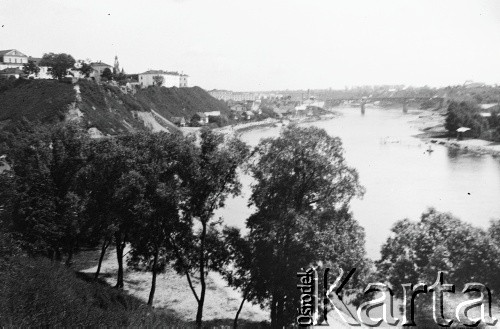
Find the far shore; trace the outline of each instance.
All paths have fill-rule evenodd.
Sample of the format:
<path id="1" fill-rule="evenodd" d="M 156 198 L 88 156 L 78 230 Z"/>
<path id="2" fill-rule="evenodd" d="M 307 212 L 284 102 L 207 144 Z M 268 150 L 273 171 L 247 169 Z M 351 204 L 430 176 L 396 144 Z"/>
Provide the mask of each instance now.
<path id="1" fill-rule="evenodd" d="M 469 152 L 477 154 L 489 154 L 495 157 L 500 157 L 500 143 L 492 142 L 487 140 L 467 138 L 463 140 L 447 136 L 447 132 L 444 126 L 446 113 L 446 109 L 432 110 L 426 110 L 415 108 L 409 108 L 408 114 L 409 118 L 408 123 L 421 132 L 414 136 L 428 143 L 437 144 L 465 152 Z M 247 132 L 268 127 L 274 127 L 283 126 L 289 123 L 304 123 L 330 120 L 340 115 L 333 107 L 329 113 L 321 116 L 303 117 L 292 117 L 280 119 L 269 118 L 265 120 L 248 122 L 225 126 L 217 129 L 219 132 L 230 135 L 240 135 Z M 181 128 L 184 134 L 195 133 L 201 128 L 188 127 Z"/>
<path id="2" fill-rule="evenodd" d="M 418 117 L 410 120 L 408 123 L 422 132 L 415 136 L 426 142 L 437 144 L 462 151 L 478 154 L 489 154 L 495 157 L 500 157 L 500 143 L 480 139 L 466 138 L 462 140 L 453 137 L 449 137 L 447 131 L 444 126 L 445 120 L 446 110 L 415 110 L 408 112 L 417 116 Z"/>

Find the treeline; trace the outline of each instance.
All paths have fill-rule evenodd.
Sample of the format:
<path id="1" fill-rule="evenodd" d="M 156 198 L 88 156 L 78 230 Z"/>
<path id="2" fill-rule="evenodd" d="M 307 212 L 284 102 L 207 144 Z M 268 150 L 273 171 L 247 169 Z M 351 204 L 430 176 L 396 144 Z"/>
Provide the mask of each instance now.
<path id="1" fill-rule="evenodd" d="M 22 252 L 32 256 L 42 256 L 71 266 L 73 256 L 83 247 L 100 247 L 101 254 L 94 277 L 98 278 L 102 261 L 109 246 L 114 245 L 118 267 L 116 287 L 124 287 L 124 265 L 126 249 L 130 248 L 129 264 L 132 268 L 151 271 L 152 279 L 148 304 L 153 305 L 157 274 L 170 265 L 185 278 L 197 302 L 196 323 L 201 327 L 206 293 L 206 277 L 210 271 L 220 272 L 232 286 L 241 290 L 244 297 L 235 317 L 235 325 L 244 302 L 249 301 L 271 309 L 271 326 L 278 328 L 292 323 L 301 294 L 296 287 L 296 271 L 312 265 L 358 269 L 349 288 L 353 294 L 360 293 L 355 288 L 368 273 L 369 265 L 364 248 L 364 231 L 352 217 L 348 207 L 352 198 L 363 194 L 356 171 L 345 164 L 341 142 L 320 129 L 289 127 L 278 137 L 264 140 L 253 150 L 237 138 L 227 137 L 207 129 L 201 130 L 199 137 L 162 133 L 141 133 L 102 139 L 92 139 L 76 124 L 61 124 L 49 127 L 24 122 L 3 131 L 0 137 L 0 154 L 5 154 L 11 169 L 0 173 L 0 250 L 3 256 Z M 255 180 L 250 201 L 256 211 L 247 221 L 248 235 L 242 235 L 238 229 L 225 226 L 221 220 L 214 218 L 215 210 L 224 206 L 226 199 L 240 193 L 239 168 L 247 170 Z M 193 277 L 197 277 L 199 285 L 194 285 Z"/>
<path id="2" fill-rule="evenodd" d="M 457 128 L 464 127 L 470 128 L 470 132 L 467 133 L 466 136 L 496 141 L 500 141 L 500 111 L 498 107 L 495 107 L 491 110 L 487 111 L 483 110 L 474 102 L 461 102 L 451 101 L 448 106 L 445 124 L 445 127 L 448 131 L 450 136 L 457 137 Z M 485 113 L 489 116 L 482 116 L 481 113 Z"/>

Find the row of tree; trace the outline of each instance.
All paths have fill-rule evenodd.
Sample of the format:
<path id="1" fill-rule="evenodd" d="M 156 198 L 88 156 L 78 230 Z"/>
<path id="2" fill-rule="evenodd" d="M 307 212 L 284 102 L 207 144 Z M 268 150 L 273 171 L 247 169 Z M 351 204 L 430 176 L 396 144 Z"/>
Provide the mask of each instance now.
<path id="1" fill-rule="evenodd" d="M 270 308 L 272 327 L 280 328 L 293 322 L 300 295 L 296 287 L 296 273 L 300 268 L 320 265 L 334 268 L 358 268 L 350 288 L 362 281 L 369 268 L 364 249 L 364 232 L 348 211 L 349 200 L 363 193 L 356 171 L 345 164 L 340 140 L 317 128 L 289 127 L 279 137 L 264 140 L 252 150 L 238 139 L 225 137 L 210 130 L 202 130 L 199 137 L 163 133 L 155 134 L 142 133 L 92 141 L 77 125 L 63 124 L 49 128 L 25 122 L 4 132 L 0 141 L 0 154 L 6 154 L 11 168 L 0 175 L 1 192 L 0 225 L 3 236 L 18 241 L 17 245 L 30 254 L 43 254 L 55 260 L 65 259 L 70 266 L 73 255 L 84 246 L 100 246 L 101 251 L 96 278 L 108 246 L 114 245 L 118 262 L 117 287 L 123 287 L 125 249 L 130 246 L 129 266 L 153 272 L 148 304 L 153 304 L 157 274 L 169 265 L 185 277 L 197 303 L 196 322 L 201 327 L 206 291 L 206 277 L 210 271 L 218 271 L 235 287 L 242 291 L 243 299 L 235 319 L 235 324 L 244 302 L 249 301 Z M 243 236 L 238 229 L 224 226 L 222 221 L 214 218 L 215 210 L 224 206 L 226 198 L 239 194 L 241 187 L 238 177 L 239 168 L 247 170 L 255 180 L 250 201 L 257 211 L 247 220 L 248 234 Z M 193 282 L 193 275 L 199 278 L 199 288 Z"/>

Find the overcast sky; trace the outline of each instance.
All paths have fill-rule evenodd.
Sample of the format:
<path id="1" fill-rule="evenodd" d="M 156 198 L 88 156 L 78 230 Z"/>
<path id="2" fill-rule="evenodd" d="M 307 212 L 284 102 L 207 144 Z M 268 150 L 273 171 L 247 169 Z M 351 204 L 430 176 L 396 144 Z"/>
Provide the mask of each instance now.
<path id="1" fill-rule="evenodd" d="M 0 49 L 15 49 L 35 57 L 47 52 L 68 52 L 77 59 L 101 60 L 112 65 L 116 53 L 127 73 L 139 73 L 148 69 L 160 69 L 183 72 L 190 75 L 190 84 L 209 89 L 254 90 L 324 88 L 371 84 L 401 84 L 441 86 L 471 80 L 489 83 L 500 83 L 500 1 L 377 0 L 355 1 L 285 0 L 166 0 L 158 1 L 48 0 L 38 1 L 16 0 L 0 0 Z"/>

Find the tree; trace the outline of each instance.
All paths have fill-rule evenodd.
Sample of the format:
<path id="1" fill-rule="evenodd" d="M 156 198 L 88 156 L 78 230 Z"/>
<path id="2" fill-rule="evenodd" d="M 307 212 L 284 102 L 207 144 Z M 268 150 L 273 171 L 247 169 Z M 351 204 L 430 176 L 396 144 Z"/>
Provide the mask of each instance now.
<path id="1" fill-rule="evenodd" d="M 40 73 L 40 69 L 38 66 L 34 61 L 30 60 L 26 63 L 23 65 L 23 69 L 22 69 L 25 74 L 28 75 L 35 74 L 33 75 L 38 76 L 39 71 Z"/>
<path id="2" fill-rule="evenodd" d="M 75 65 L 75 66 L 82 75 L 84 75 L 84 77 L 88 78 L 93 71 L 93 69 L 91 65 L 86 61 L 79 60 Z"/>
<path id="3" fill-rule="evenodd" d="M 160 75 L 155 75 L 157 76 L 153 76 L 153 80 L 156 86 L 161 87 L 163 85 L 164 81 L 164 77 Z"/>
<path id="4" fill-rule="evenodd" d="M 480 137 L 483 131 L 487 130 L 488 126 L 488 122 L 484 118 L 480 116 L 478 107 L 475 104 L 464 102 L 457 103 L 459 102 L 452 101 L 448 107 L 447 115 L 445 123 L 445 127 L 451 135 L 455 135 L 458 128 L 463 127 L 467 127 L 471 129 L 471 134 L 475 137 Z"/>
<path id="5" fill-rule="evenodd" d="M 42 253 L 47 254 L 56 259 L 60 259 L 63 253 L 67 255 L 66 264 L 71 264 L 72 256 L 86 239 L 87 228 L 88 223 L 82 215 L 86 202 L 85 196 L 80 193 L 77 182 L 82 169 L 85 165 L 87 153 L 88 137 L 84 131 L 74 124 L 61 124 L 54 127 L 39 126 L 28 123 L 16 134 L 10 144 L 7 154 L 10 160 L 15 181 L 16 196 L 12 201 L 11 209 L 12 231 L 19 236 L 28 250 L 36 254 Z"/>
<path id="6" fill-rule="evenodd" d="M 396 291 L 396 296 L 402 298 L 403 290 L 398 288 L 403 284 L 411 283 L 415 284 L 421 282 L 430 285 L 435 282 L 438 271 L 446 272 L 446 281 L 458 285 L 463 285 L 470 282 L 480 282 L 493 289 L 498 288 L 498 250 L 493 245 L 492 241 L 496 235 L 498 225 L 492 225 L 488 234 L 483 230 L 466 223 L 448 213 L 439 212 L 431 208 L 422 214 L 420 221 L 414 222 L 407 219 L 401 220 L 393 225 L 391 236 L 387 239 L 381 250 L 381 259 L 376 264 L 379 275 L 384 280 Z M 428 312 L 420 311 L 416 319 L 419 325 L 433 325 L 434 321 L 431 316 L 432 312 L 432 302 L 430 296 L 417 299 L 417 310 L 428 310 Z"/>
<path id="7" fill-rule="evenodd" d="M 354 281 L 359 280 L 359 274 L 364 273 L 367 266 L 364 248 L 364 231 L 352 217 L 347 206 L 352 198 L 363 194 L 363 188 L 359 185 L 357 172 L 345 164 L 341 142 L 339 138 L 329 136 L 324 130 L 315 127 L 303 128 L 293 126 L 282 131 L 279 137 L 263 139 L 255 149 L 255 160 L 250 166 L 250 171 L 256 182 L 253 186 L 250 202 L 257 210 L 247 221 L 252 256 L 247 287 L 249 300 L 271 308 L 271 324 L 273 328 L 281 328 L 292 323 L 301 294 L 296 288 L 296 274 L 299 269 L 323 263 L 334 271 L 340 268 L 358 268 Z"/>
<path id="8" fill-rule="evenodd" d="M 102 71 L 101 78 L 105 78 L 104 79 L 109 81 L 113 80 L 113 74 L 111 70 L 112 69 L 106 68 Z"/>
<path id="9" fill-rule="evenodd" d="M 126 150 L 117 138 L 111 139 L 100 139 L 91 141 L 89 148 L 89 157 L 86 166 L 83 171 L 82 178 L 79 182 L 80 187 L 88 192 L 88 200 L 85 215 L 92 220 L 92 235 L 101 242 L 101 251 L 95 276 L 96 280 L 100 273 L 101 265 L 107 249 L 112 242 L 115 232 L 120 228 L 118 214 L 118 208 L 123 208 L 114 198 L 118 183 L 121 177 L 130 170 L 130 159 L 128 159 Z"/>
<path id="10" fill-rule="evenodd" d="M 241 185 L 238 179 L 238 168 L 246 159 L 248 152 L 248 147 L 238 139 L 234 138 L 225 141 L 224 136 L 207 129 L 201 130 L 199 146 L 193 143 L 191 150 L 192 157 L 189 165 L 182 174 L 184 178 L 186 186 L 189 190 L 186 202 L 182 209 L 184 214 L 188 219 L 197 221 L 199 229 L 191 229 L 190 237 L 174 241 L 173 245 L 177 260 L 176 268 L 178 272 L 185 274 L 198 304 L 196 319 L 196 324 L 200 327 L 202 323 L 203 312 L 206 290 L 206 275 L 209 270 L 219 269 L 222 262 L 220 258 L 220 241 L 221 237 L 216 228 L 216 224 L 213 220 L 214 210 L 223 207 L 228 196 L 240 194 Z M 201 288 L 198 294 L 192 285 L 191 276 L 193 270 L 197 270 L 199 276 Z"/>
<path id="11" fill-rule="evenodd" d="M 226 227 L 223 232 L 224 236 L 225 249 L 229 252 L 230 257 L 228 260 L 232 266 L 227 266 L 223 269 L 222 273 L 230 286 L 240 289 L 242 293 L 242 300 L 234 318 L 233 328 L 237 328 L 238 318 L 244 304 L 247 299 L 251 299 L 254 297 L 249 295 L 252 291 L 252 284 L 250 276 L 252 265 L 252 250 L 250 242 L 246 237 L 242 237 L 239 229 L 232 227 Z"/>
<path id="12" fill-rule="evenodd" d="M 432 208 L 423 213 L 419 222 L 412 222 L 407 219 L 399 221 L 393 225 L 392 236 L 388 238 L 381 251 L 381 258 L 377 263 L 377 268 L 379 272 L 383 273 L 389 283 L 395 287 L 403 283 L 428 282 L 434 282 L 438 270 L 447 272 L 448 279 L 452 282 L 465 283 L 474 281 L 488 284 L 493 276 L 482 265 L 496 253 L 489 247 L 490 242 L 487 234 L 482 230 L 464 222 L 448 213 L 441 213 Z M 478 268 L 484 269 L 478 272 Z"/>
<path id="13" fill-rule="evenodd" d="M 71 55 L 64 53 L 57 54 L 51 53 L 47 53 L 49 54 L 44 54 L 39 64 L 41 66 L 45 66 L 49 67 L 49 71 L 52 76 L 60 80 L 67 74 L 68 70 L 75 66 L 75 59 Z"/>
<path id="14" fill-rule="evenodd" d="M 180 216 L 180 207 L 185 195 L 185 190 L 182 186 L 182 180 L 179 174 L 187 164 L 184 160 L 186 154 L 184 148 L 190 142 L 181 136 L 164 133 L 142 135 L 138 142 L 139 148 L 137 159 L 140 164 L 139 172 L 145 180 L 145 191 L 139 218 L 134 229 L 134 233 L 131 237 L 132 256 L 129 264 L 138 268 L 142 267 L 148 269 L 152 272 L 152 281 L 148 304 L 152 306 L 156 284 L 156 274 L 163 269 L 173 257 L 171 241 L 177 239 L 179 235 L 186 236 L 192 226 L 190 221 Z"/>

